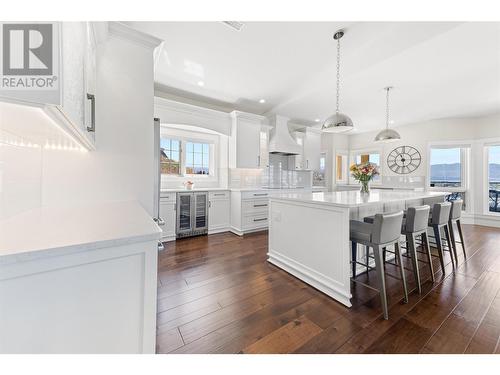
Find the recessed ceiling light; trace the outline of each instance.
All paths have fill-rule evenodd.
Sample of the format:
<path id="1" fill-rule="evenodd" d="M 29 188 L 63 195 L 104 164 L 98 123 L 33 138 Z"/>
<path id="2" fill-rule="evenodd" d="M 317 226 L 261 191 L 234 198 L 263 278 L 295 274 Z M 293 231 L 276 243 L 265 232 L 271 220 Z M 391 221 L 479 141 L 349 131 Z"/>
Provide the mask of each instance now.
<path id="1" fill-rule="evenodd" d="M 320 122 L 320 120 L 321 119 L 317 118 L 313 121 L 318 122 Z"/>
<path id="2" fill-rule="evenodd" d="M 261 99 L 260 98 L 259 103 L 263 104 L 267 101 L 265 99 Z"/>
<path id="3" fill-rule="evenodd" d="M 203 81 L 199 81 L 197 82 L 198 86 L 203 87 L 204 86 L 204 82 Z"/>

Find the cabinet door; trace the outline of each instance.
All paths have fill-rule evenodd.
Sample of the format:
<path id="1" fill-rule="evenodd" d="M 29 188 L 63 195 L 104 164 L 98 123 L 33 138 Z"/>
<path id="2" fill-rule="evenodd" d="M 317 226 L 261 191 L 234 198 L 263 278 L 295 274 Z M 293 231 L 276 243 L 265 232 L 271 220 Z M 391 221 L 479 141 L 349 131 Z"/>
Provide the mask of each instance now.
<path id="1" fill-rule="evenodd" d="M 162 238 L 173 237 L 175 236 L 176 221 L 175 210 L 175 204 L 169 201 L 165 202 L 160 199 L 160 216 L 165 223 L 161 228 L 163 231 Z"/>
<path id="2" fill-rule="evenodd" d="M 244 120 L 239 120 L 237 126 L 237 146 L 236 150 L 237 154 L 237 168 L 260 168 L 260 143 L 261 142 L 260 135 L 260 126 L 254 123 L 248 122 Z"/>
<path id="3" fill-rule="evenodd" d="M 194 230 L 206 229 L 208 226 L 207 208 L 208 206 L 208 193 L 194 193 L 194 209 Z"/>
<path id="4" fill-rule="evenodd" d="M 65 114 L 82 132 L 87 133 L 85 123 L 86 88 L 85 85 L 85 68 L 87 37 L 87 22 L 62 22 L 62 60 L 61 64 L 62 72 L 62 109 Z"/>
<path id="5" fill-rule="evenodd" d="M 97 45 L 95 31 L 92 23 L 88 22 L 86 24 L 86 41 L 85 70 L 85 93 L 84 97 L 85 101 L 85 112 L 84 116 L 85 128 L 95 126 L 95 112 L 96 94 L 97 72 Z M 95 138 L 95 132 L 89 132 L 88 135 L 93 141 Z M 93 100 L 89 98 L 89 95 L 93 96 Z"/>
<path id="6" fill-rule="evenodd" d="M 230 201 L 227 199 L 223 200 L 211 200 L 209 203 L 209 229 L 214 230 L 228 228 L 230 219 Z"/>
<path id="7" fill-rule="evenodd" d="M 304 141 L 304 159 L 305 164 L 304 168 L 312 170 L 319 170 L 320 163 L 321 145 L 321 133 L 312 132 L 307 132 Z"/>

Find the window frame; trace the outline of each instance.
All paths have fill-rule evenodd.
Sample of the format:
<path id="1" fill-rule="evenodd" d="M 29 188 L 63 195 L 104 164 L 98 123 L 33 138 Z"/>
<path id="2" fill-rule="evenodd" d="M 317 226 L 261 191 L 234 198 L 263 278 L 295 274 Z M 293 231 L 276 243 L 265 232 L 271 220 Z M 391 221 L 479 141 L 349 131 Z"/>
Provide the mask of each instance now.
<path id="1" fill-rule="evenodd" d="M 500 139 L 496 138 L 492 139 L 483 140 L 482 148 L 483 148 L 483 183 L 484 188 L 483 191 L 483 197 L 485 197 L 483 207 L 483 214 L 489 216 L 493 217 L 498 218 L 500 217 L 500 212 L 493 212 L 489 211 L 489 148 L 491 147 L 500 146 Z"/>
<path id="2" fill-rule="evenodd" d="M 456 142 L 450 141 L 452 142 L 443 142 L 429 143 L 427 151 L 427 161 L 426 188 L 432 191 L 442 191 L 444 190 L 452 192 L 470 192 L 470 183 L 469 172 L 470 154 L 473 142 L 468 142 L 460 141 Z M 455 148 L 460 148 L 460 173 L 461 177 L 460 186 L 456 187 L 443 187 L 439 186 L 431 187 L 431 155 L 432 149 L 452 149 Z"/>

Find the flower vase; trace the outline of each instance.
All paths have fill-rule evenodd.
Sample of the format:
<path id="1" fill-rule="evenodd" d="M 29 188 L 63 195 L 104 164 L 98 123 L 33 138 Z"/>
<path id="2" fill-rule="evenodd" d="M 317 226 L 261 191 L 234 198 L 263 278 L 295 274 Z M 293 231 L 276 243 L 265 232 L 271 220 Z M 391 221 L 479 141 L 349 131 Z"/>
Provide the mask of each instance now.
<path id="1" fill-rule="evenodd" d="M 361 191 L 360 189 L 361 194 L 369 194 L 369 181 L 360 181 L 361 185 Z"/>

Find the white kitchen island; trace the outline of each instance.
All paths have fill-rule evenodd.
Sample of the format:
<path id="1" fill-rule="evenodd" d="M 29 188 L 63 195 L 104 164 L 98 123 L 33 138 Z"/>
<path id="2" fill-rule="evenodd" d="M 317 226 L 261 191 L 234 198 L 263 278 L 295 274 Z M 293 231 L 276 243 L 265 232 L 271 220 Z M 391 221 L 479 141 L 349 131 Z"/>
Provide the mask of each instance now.
<path id="1" fill-rule="evenodd" d="M 290 193 L 269 197 L 269 236 L 268 261 L 347 306 L 351 306 L 349 219 L 363 220 L 364 217 L 379 213 L 403 210 L 407 207 L 443 201 L 448 192 L 387 191 L 379 190 L 364 195 L 357 191 L 305 193 Z"/>
<path id="2" fill-rule="evenodd" d="M 154 353 L 156 338 L 156 303 L 158 242 L 161 230 L 138 202 L 115 202 L 68 207 L 40 207 L 0 221 L 0 353 Z"/>

